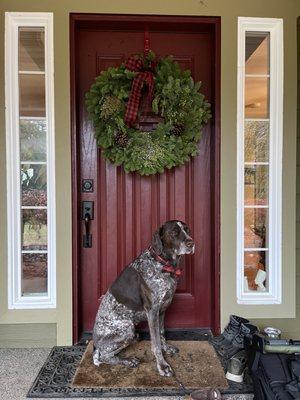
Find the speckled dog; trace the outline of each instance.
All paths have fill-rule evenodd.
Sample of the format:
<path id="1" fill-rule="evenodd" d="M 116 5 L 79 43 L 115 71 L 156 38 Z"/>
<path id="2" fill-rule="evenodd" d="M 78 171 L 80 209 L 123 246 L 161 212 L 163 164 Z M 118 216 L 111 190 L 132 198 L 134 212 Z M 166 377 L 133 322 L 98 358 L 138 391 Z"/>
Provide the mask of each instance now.
<path id="1" fill-rule="evenodd" d="M 151 349 L 155 356 L 159 373 L 163 376 L 170 376 L 174 373 L 164 358 L 163 353 L 173 354 L 179 350 L 167 343 L 164 334 L 164 316 L 166 308 L 170 305 L 176 289 L 177 279 L 181 272 L 179 264 L 181 255 L 194 253 L 195 245 L 188 227 L 184 222 L 173 220 L 167 222 L 154 233 L 151 246 L 123 270 L 105 295 L 100 305 L 96 318 L 93 333 L 94 348 L 93 359 L 94 364 L 98 367 L 101 363 L 116 364 L 123 364 L 134 367 L 138 366 L 139 360 L 135 358 L 123 358 L 118 355 L 121 351 L 136 340 L 135 327 L 139 322 L 147 320 L 148 322 L 151 340 Z"/>

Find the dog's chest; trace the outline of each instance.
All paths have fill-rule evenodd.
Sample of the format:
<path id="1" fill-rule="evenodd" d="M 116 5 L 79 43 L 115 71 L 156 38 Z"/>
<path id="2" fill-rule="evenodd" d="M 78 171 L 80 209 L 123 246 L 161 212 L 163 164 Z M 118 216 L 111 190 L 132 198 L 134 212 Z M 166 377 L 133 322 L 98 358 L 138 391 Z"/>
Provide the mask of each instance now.
<path id="1" fill-rule="evenodd" d="M 160 309 L 164 309 L 171 303 L 177 284 L 177 279 L 167 272 L 162 272 L 162 265 L 158 262 L 154 262 L 150 265 L 146 258 L 145 262 L 141 262 L 136 266 L 140 274 L 141 274 L 147 285 L 151 291 L 152 303 L 160 306 Z"/>
<path id="2" fill-rule="evenodd" d="M 154 304 L 160 304 L 160 308 L 164 309 L 171 303 L 174 293 L 176 289 L 176 279 L 172 277 L 169 273 L 163 273 L 159 273 L 154 275 L 146 282 L 150 288 L 152 293 L 152 300 Z"/>

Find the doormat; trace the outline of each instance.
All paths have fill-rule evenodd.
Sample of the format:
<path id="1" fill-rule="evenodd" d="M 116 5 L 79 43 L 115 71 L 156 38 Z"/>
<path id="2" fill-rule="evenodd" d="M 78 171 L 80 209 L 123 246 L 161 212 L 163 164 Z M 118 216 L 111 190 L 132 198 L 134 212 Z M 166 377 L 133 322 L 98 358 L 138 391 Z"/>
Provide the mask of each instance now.
<path id="1" fill-rule="evenodd" d="M 122 353 L 122 357 L 137 357 L 140 361 L 138 368 L 132 368 L 121 365 L 114 366 L 103 364 L 97 367 L 92 362 L 93 342 L 90 342 L 85 352 L 75 375 L 73 382 L 73 387 L 106 388 L 129 389 L 133 391 L 146 390 L 154 391 L 161 394 L 166 390 L 178 391 L 179 387 L 178 382 L 172 377 L 161 377 L 157 371 L 155 360 L 151 350 L 150 341 L 142 341 L 136 343 L 129 347 Z M 198 388 L 213 387 L 224 389 L 228 388 L 228 386 L 222 366 L 212 346 L 206 341 L 175 341 L 177 342 L 169 342 L 179 348 L 179 353 L 172 356 L 166 356 L 166 360 L 168 361 L 175 373 L 178 381 L 181 382 L 188 392 Z"/>
<path id="2" fill-rule="evenodd" d="M 138 397 L 145 396 L 156 396 L 160 395 L 167 396 L 175 396 L 183 394 L 178 388 L 161 390 L 144 389 L 136 390 L 120 388 L 92 388 L 76 387 L 72 385 L 73 380 L 77 369 L 87 348 L 86 346 L 65 346 L 61 347 L 55 346 L 51 350 L 49 355 L 27 394 L 27 398 L 86 398 L 93 397 L 97 398 L 108 397 L 124 397 L 134 396 Z M 225 398 L 236 398 L 236 396 L 240 399 L 240 395 L 245 395 L 241 398 L 252 398 L 253 389 L 252 384 L 247 382 L 242 384 L 228 382 L 230 386 L 226 389 L 222 389 L 221 391 Z"/>

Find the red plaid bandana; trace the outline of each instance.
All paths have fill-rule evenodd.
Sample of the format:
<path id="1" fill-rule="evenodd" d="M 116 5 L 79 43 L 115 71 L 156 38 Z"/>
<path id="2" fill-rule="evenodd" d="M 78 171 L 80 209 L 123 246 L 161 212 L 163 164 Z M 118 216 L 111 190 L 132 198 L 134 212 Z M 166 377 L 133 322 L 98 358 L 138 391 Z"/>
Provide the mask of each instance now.
<path id="1" fill-rule="evenodd" d="M 141 90 L 144 83 L 148 84 L 148 99 L 149 103 L 152 100 L 154 87 L 154 81 L 153 72 L 149 71 L 143 71 L 143 62 L 141 59 L 137 59 L 133 57 L 129 57 L 125 63 L 125 68 L 131 71 L 139 72 L 133 81 L 130 96 L 126 107 L 126 111 L 124 120 L 127 126 L 132 126 L 136 120 L 141 96 Z"/>

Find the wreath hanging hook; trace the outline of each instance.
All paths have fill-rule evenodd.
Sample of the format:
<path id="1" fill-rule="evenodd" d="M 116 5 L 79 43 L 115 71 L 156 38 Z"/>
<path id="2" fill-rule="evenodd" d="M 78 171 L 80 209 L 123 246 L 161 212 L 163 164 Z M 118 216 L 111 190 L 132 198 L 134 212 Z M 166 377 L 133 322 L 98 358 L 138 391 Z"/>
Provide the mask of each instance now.
<path id="1" fill-rule="evenodd" d="M 148 25 L 145 25 L 144 36 L 144 53 L 145 59 L 148 55 L 150 50 L 150 36 L 149 29 Z"/>

